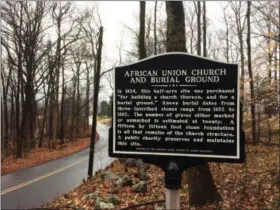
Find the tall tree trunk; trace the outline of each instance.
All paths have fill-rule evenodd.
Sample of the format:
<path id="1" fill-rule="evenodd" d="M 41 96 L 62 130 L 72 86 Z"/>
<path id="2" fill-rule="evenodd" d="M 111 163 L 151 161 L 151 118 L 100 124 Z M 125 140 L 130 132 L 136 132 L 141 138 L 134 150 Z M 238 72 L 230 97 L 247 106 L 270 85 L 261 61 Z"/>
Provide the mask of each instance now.
<path id="1" fill-rule="evenodd" d="M 76 110 L 76 121 L 77 121 L 75 129 L 76 129 L 76 135 L 79 136 L 80 134 L 80 125 L 81 127 L 80 122 L 81 124 L 80 119 L 81 121 L 80 112 L 80 63 L 79 63 L 77 69 L 77 81 L 76 79 L 77 83 L 77 102 L 76 107 L 77 105 Z M 81 61 L 77 61 L 79 62 Z"/>
<path id="2" fill-rule="evenodd" d="M 250 16 L 250 9 L 251 3 L 249 0 L 247 3 L 247 28 L 248 26 L 247 33 L 247 38 L 248 56 L 248 69 L 250 81 L 250 90 L 251 100 L 250 105 L 251 109 L 252 125 L 252 140 L 253 144 L 255 144 L 257 139 L 256 138 L 256 122 L 255 111 L 255 107 L 254 88 L 254 84 L 252 71 L 251 56 L 251 30 L 250 25 L 251 27 Z"/>
<path id="3" fill-rule="evenodd" d="M 187 177 L 189 188 L 190 205 L 202 205 L 208 202 L 213 203 L 222 199 L 217 190 L 212 177 L 211 173 L 209 169 L 208 164 L 204 164 L 206 165 L 189 169 Z M 185 29 L 184 14 L 183 3 L 179 2 L 168 1 L 166 2 L 167 22 L 167 52 L 174 51 L 186 52 L 185 39 Z"/>
<path id="4" fill-rule="evenodd" d="M 266 116 L 266 120 L 268 128 L 267 132 L 268 130 L 268 143 L 270 144 L 272 139 L 270 138 L 272 137 L 271 132 L 271 127 L 269 119 L 269 115 L 267 113 Z"/>
<path id="5" fill-rule="evenodd" d="M 19 134 L 20 138 L 23 143 L 22 145 L 24 150 L 28 149 L 29 145 L 28 144 L 30 139 L 27 133 L 28 123 L 30 119 L 30 112 L 29 107 L 30 105 L 28 100 L 28 96 L 27 96 L 24 102 L 22 110 L 22 117 L 20 125 L 20 130 Z M 29 89 L 28 86 L 26 89 Z M 28 94 L 28 90 L 26 91 Z"/>
<path id="6" fill-rule="evenodd" d="M 45 134 L 45 129 L 48 116 L 48 106 L 49 102 L 50 88 L 50 82 L 49 83 L 49 84 L 47 88 L 47 93 L 45 90 L 45 86 L 44 89 L 45 97 L 44 110 L 43 115 L 42 124 L 40 132 L 39 142 L 38 146 L 40 149 L 43 145 L 44 138 Z M 49 77 L 50 79 L 50 75 Z M 49 82 L 50 80 L 49 78 Z"/>
<path id="7" fill-rule="evenodd" d="M 16 138 L 17 136 L 16 143 L 16 158 L 22 158 L 22 154 L 23 146 L 22 148 L 23 139 L 20 138 L 21 133 L 20 132 L 20 109 L 20 105 L 23 105 L 23 91 L 22 68 L 22 52 L 23 52 L 22 48 L 21 31 L 23 30 L 19 30 L 20 34 L 19 35 L 19 39 L 18 43 L 19 45 L 19 49 L 17 53 L 17 59 L 18 63 L 17 68 L 18 68 L 17 79 L 17 84 L 16 103 Z M 23 21 L 23 6 L 21 2 L 20 4 L 20 29 L 22 29 Z M 20 97 L 21 99 L 21 104 L 20 101 Z M 21 94 L 21 98 L 20 96 Z"/>
<path id="8" fill-rule="evenodd" d="M 22 141 L 23 141 L 20 137 L 20 89 L 21 85 L 20 78 L 20 69 L 19 67 L 18 76 L 17 86 L 16 101 L 16 138 L 16 158 L 21 158 L 22 156 Z"/>
<path id="9" fill-rule="evenodd" d="M 87 63 L 86 64 L 86 98 L 85 113 L 85 129 L 84 131 L 85 133 L 89 125 L 89 102 L 90 86 L 90 69 Z"/>
<path id="10" fill-rule="evenodd" d="M 199 0 L 197 3 L 197 37 L 198 35 L 197 40 L 197 54 L 200 55 L 201 55 L 201 3 Z"/>
<path id="11" fill-rule="evenodd" d="M 36 124 L 37 116 L 36 118 L 37 112 L 37 107 L 35 97 L 36 96 L 32 93 L 30 104 L 31 104 L 30 115 L 30 130 L 29 128 L 30 134 L 30 148 L 35 148 L 36 146 L 36 141 L 35 137 L 36 129 Z"/>
<path id="12" fill-rule="evenodd" d="M 11 63 L 9 58 L 8 61 L 8 75 L 6 79 L 6 86 L 4 83 L 4 76 L 1 72 L 3 95 L 3 107 L 1 106 L 3 110 L 2 114 L 4 114 L 4 120 L 3 125 L 4 129 L 2 130 L 1 130 L 4 134 L 3 138 L 4 142 L 4 149 L 8 149 L 8 146 L 10 138 L 10 131 L 11 121 L 9 124 L 8 115 L 8 100 L 7 102 L 8 96 L 9 88 L 11 81 L 12 68 Z M 8 153 L 7 154 L 8 156 Z"/>
<path id="13" fill-rule="evenodd" d="M 274 80 L 277 81 L 277 68 L 278 70 L 277 64 L 278 66 L 277 59 L 278 59 L 277 56 L 277 46 L 275 46 L 274 51 L 275 54 L 274 59 Z"/>
<path id="14" fill-rule="evenodd" d="M 226 61 L 229 62 L 229 28 L 226 16 L 226 14 L 223 15 L 226 17 L 224 17 L 226 25 Z"/>
<path id="15" fill-rule="evenodd" d="M 271 83 L 272 79 L 272 59 L 271 44 L 271 38 L 270 40 L 271 32 L 271 25 L 269 21 L 268 26 L 268 36 L 267 40 L 268 52 L 267 54 L 268 58 L 268 74 L 269 84 Z"/>
<path id="16" fill-rule="evenodd" d="M 260 78 L 259 73 L 256 78 L 256 99 L 257 103 L 258 111 L 256 118 L 257 116 L 257 126 L 256 130 L 257 134 L 257 139 L 258 143 L 260 141 L 261 133 L 261 110 L 260 108 L 262 104 L 261 102 L 260 89 Z"/>
<path id="17" fill-rule="evenodd" d="M 157 22 L 156 24 L 157 18 L 157 5 L 158 1 L 155 1 L 154 12 L 154 55 L 157 55 L 157 26 L 156 28 Z"/>
<path id="18" fill-rule="evenodd" d="M 48 136 L 49 140 L 49 145 L 48 143 L 49 149 L 54 149 L 55 145 L 55 131 L 54 127 L 55 115 L 55 109 L 54 111 L 55 105 L 55 92 L 54 88 L 55 88 L 53 84 L 52 85 L 50 93 L 51 94 L 50 98 L 49 107 L 50 107 L 49 114 Z"/>
<path id="19" fill-rule="evenodd" d="M 48 85 L 49 91 L 49 112 L 48 131 L 48 145 L 49 149 L 53 149 L 54 147 L 54 140 L 55 134 L 54 125 L 55 115 L 54 111 L 55 99 L 55 74 L 52 61 L 51 60 L 49 55 L 48 57 L 49 61 L 49 81 Z"/>
<path id="20" fill-rule="evenodd" d="M 1 150 L 2 154 L 5 148 L 4 146 L 5 142 L 3 141 L 5 137 L 4 138 L 5 134 L 4 132 L 5 128 L 4 122 L 5 121 L 1 120 L 1 140 L 2 138 L 1 145 Z M 3 103 L 2 94 L 1 96 L 1 102 L 0 100 L 1 106 L 0 104 L 1 110 L 0 110 L 1 112 L 1 119 L 4 114 L 4 110 Z"/>
<path id="21" fill-rule="evenodd" d="M 241 63 L 241 82 L 240 86 L 241 92 L 240 103 L 243 104 L 244 104 L 244 85 L 245 79 L 244 81 L 245 75 L 245 62 L 244 49 L 243 36 L 241 31 L 239 35 L 238 38 L 239 36 L 240 47 Z M 241 111 L 241 115 L 242 115 L 241 119 L 244 119 L 244 113 L 242 109 Z M 240 123 L 243 125 L 243 122 Z M 243 109 L 244 109 L 243 105 L 242 108 Z"/>
<path id="22" fill-rule="evenodd" d="M 65 94 L 66 90 L 64 74 L 64 62 L 62 65 L 62 93 L 61 98 L 60 115 L 60 129 L 59 133 L 60 137 L 60 144 L 64 144 L 65 131 L 63 130 L 65 130 L 64 119 L 64 115 L 65 99 Z"/>
<path id="23" fill-rule="evenodd" d="M 4 130 L 2 130 L 4 134 L 4 139 L 3 137 L 4 143 L 4 149 L 7 149 L 8 148 L 9 140 L 9 126 L 8 115 L 8 111 L 7 94 L 7 90 L 8 86 L 4 87 L 4 84 L 3 87 L 3 105 L 4 123 L 3 121 L 4 126 Z"/>
<path id="24" fill-rule="evenodd" d="M 73 79 L 73 85 L 72 100 L 72 116 L 70 128 L 70 138 L 72 139 L 75 135 L 75 130 L 76 132 L 75 128 L 76 124 L 75 118 L 76 112 L 76 76 L 74 76 Z"/>
<path id="25" fill-rule="evenodd" d="M 14 94 L 14 90 L 12 90 L 11 93 L 11 107 L 10 118 L 11 126 L 10 133 L 10 137 L 12 141 L 13 142 L 11 142 L 13 146 L 14 146 L 16 142 L 15 143 L 16 135 L 16 126 L 15 122 L 16 124 L 15 117 L 16 115 L 15 110 L 14 97 L 15 99 Z"/>
<path id="26" fill-rule="evenodd" d="M 207 57 L 207 28 L 206 13 L 206 1 L 203 1 L 203 56 L 206 57 Z"/>
<path id="27" fill-rule="evenodd" d="M 140 27 L 139 40 L 139 55 L 140 59 L 142 59 L 146 57 L 145 40 L 145 14 L 146 2 L 144 1 L 140 1 L 140 25 L 139 29 Z"/>
<path id="28" fill-rule="evenodd" d="M 54 138 L 60 137 L 60 132 L 59 134 L 60 129 L 58 129 L 60 124 L 59 104 L 59 96 L 60 78 L 61 59 L 61 20 L 60 18 L 57 22 L 58 36 L 57 48 L 56 51 L 57 63 L 55 71 L 55 82 L 56 80 L 55 87 L 55 93 L 54 106 L 55 104 L 54 111 L 54 117 L 55 115 L 54 122 L 54 133 L 55 137 Z M 62 87 L 63 89 L 63 86 Z"/>
<path id="29" fill-rule="evenodd" d="M 102 56 L 103 34 L 103 28 L 101 25 L 99 34 L 98 45 L 99 43 L 97 54 L 97 67 L 95 72 L 94 73 L 94 88 L 93 103 L 93 107 L 92 126 L 91 136 L 90 151 L 89 156 L 88 175 L 90 177 L 92 177 L 93 173 L 94 153 L 95 144 L 96 128 L 98 101 L 99 85 L 100 81 L 101 63 Z"/>

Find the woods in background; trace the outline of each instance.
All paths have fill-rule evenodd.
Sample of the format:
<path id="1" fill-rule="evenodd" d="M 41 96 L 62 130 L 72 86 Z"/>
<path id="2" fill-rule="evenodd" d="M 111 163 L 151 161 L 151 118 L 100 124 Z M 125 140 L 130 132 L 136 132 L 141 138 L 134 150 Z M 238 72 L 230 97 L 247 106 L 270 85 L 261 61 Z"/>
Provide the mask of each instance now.
<path id="1" fill-rule="evenodd" d="M 2 67 L 1 76 L 3 89 L 2 110 L 3 119 L 2 124 L 2 140 L 2 148 L 7 156 L 13 151 L 16 158 L 21 158 L 23 154 L 33 148 L 45 145 L 54 150 L 58 145 L 89 133 L 88 118 L 91 112 L 93 92 L 93 75 L 96 68 L 96 51 L 98 44 L 98 34 L 101 23 L 98 13 L 97 6 L 80 13 L 74 12 L 76 8 L 72 2 L 33 2 L 29 1 L 11 2 L 2 2 L 2 15 L 3 19 L 1 43 L 2 49 Z"/>

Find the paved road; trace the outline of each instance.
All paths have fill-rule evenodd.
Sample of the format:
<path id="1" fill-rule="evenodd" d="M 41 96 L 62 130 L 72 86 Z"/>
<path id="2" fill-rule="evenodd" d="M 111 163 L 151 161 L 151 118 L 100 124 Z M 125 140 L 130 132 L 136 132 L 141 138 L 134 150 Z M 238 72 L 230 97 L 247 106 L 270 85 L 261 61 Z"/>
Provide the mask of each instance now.
<path id="1" fill-rule="evenodd" d="M 80 185 L 83 179 L 86 179 L 87 175 L 89 149 L 88 148 L 73 155 L 55 160 L 42 165 L 22 170 L 18 172 L 1 177 L 1 209 L 21 209 L 38 208 L 43 204 L 54 199 L 60 195 L 66 193 Z M 97 128 L 100 138 L 95 147 L 94 171 L 104 168 L 114 160 L 108 157 L 108 126 L 98 124 Z"/>

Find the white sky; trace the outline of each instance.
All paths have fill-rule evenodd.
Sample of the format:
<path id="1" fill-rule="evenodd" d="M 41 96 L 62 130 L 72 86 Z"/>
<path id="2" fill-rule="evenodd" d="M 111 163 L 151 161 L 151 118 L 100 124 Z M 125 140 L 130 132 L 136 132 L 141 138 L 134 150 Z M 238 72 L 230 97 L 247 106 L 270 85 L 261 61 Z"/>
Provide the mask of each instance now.
<path id="1" fill-rule="evenodd" d="M 123 43 L 122 48 L 128 50 L 132 40 L 131 34 L 126 30 L 124 28 L 124 24 L 133 28 L 137 28 L 139 24 L 136 19 L 139 15 L 139 1 L 99 1 L 98 4 L 99 11 L 101 18 L 102 24 L 104 28 L 103 47 L 103 61 L 105 61 L 102 69 L 105 70 L 111 67 L 114 62 L 118 60 L 119 56 L 119 52 L 117 47 L 121 41 L 121 37 L 123 37 Z M 219 27 L 222 14 L 222 9 L 221 5 L 226 3 L 219 1 L 206 1 L 207 12 L 207 16 L 211 21 L 212 27 L 217 28 Z M 86 7 L 90 7 L 98 2 L 86 1 L 75 1 L 75 4 L 81 9 Z M 155 2 L 153 1 L 146 1 L 146 13 L 153 10 Z M 100 100 L 108 100 L 107 98 L 111 93 L 110 89 L 102 92 L 100 96 Z M 160 1 L 158 4 L 158 9 L 161 4 L 163 4 L 164 12 L 165 12 L 165 7 L 164 2 Z"/>
<path id="2" fill-rule="evenodd" d="M 140 24 L 136 20 L 136 18 L 139 14 L 139 1 L 98 1 L 99 11 L 104 29 L 104 54 L 107 59 L 113 61 L 118 59 L 118 51 L 116 46 L 120 43 L 121 37 L 123 35 L 123 43 L 125 49 L 130 44 L 132 40 L 126 32 L 124 34 L 124 29 L 123 24 L 127 25 L 131 27 L 135 28 Z M 207 17 L 212 21 L 210 22 L 215 23 L 217 28 L 220 24 L 216 21 L 221 18 L 222 12 L 221 1 L 206 1 L 207 11 Z M 83 1 L 76 1 L 75 4 L 80 8 L 87 7 L 92 5 L 97 2 Z M 146 1 L 146 12 L 153 10 L 155 2 L 153 1 Z M 163 3 L 165 2 L 159 2 L 158 5 Z"/>

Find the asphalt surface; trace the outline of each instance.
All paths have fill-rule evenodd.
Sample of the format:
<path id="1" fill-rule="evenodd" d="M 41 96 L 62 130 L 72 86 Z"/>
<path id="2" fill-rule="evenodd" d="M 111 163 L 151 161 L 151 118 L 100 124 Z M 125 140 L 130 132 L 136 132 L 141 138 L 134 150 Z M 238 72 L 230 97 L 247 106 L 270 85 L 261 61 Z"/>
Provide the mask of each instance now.
<path id="1" fill-rule="evenodd" d="M 69 156 L 52 161 L 45 164 L 22 170 L 15 173 L 9 174 L 1 178 L 1 209 L 24 209 L 37 208 L 61 195 L 70 191 L 79 186 L 87 176 L 88 163 L 89 147 L 87 149 Z M 97 130 L 100 138 L 95 147 L 94 168 L 94 172 L 104 168 L 110 164 L 114 159 L 108 157 L 108 131 L 109 127 L 98 123 Z"/>

